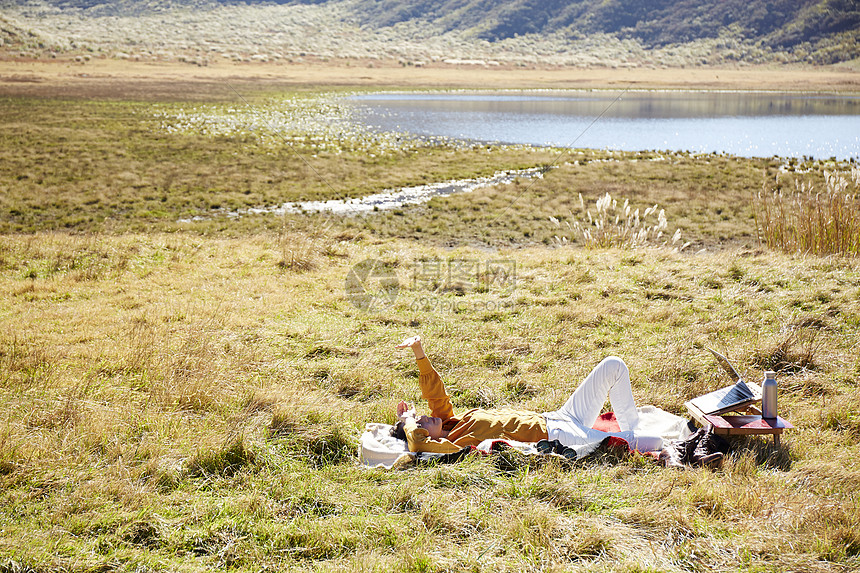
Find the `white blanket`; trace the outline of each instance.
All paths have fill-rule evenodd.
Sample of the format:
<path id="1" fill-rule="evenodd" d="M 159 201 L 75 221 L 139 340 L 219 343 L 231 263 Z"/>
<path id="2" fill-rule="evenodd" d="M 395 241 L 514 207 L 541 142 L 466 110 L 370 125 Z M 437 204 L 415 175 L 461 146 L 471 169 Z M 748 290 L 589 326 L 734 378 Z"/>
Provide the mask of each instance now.
<path id="1" fill-rule="evenodd" d="M 647 435 L 660 436 L 665 442 L 668 441 L 687 438 L 692 432 L 688 428 L 686 419 L 670 413 L 651 405 L 648 405 L 637 408 L 639 415 L 639 424 L 635 432 Z"/>
<path id="2" fill-rule="evenodd" d="M 416 454 L 408 450 L 407 443 L 392 436 L 393 426 L 379 423 L 368 423 L 360 439 L 359 452 L 360 462 L 364 467 L 393 469 L 405 467 L 414 461 Z M 666 441 L 686 438 L 690 433 L 685 419 L 649 405 L 637 408 L 640 421 L 636 432 L 647 435 L 659 436 Z M 577 457 L 582 457 L 592 452 L 601 442 L 606 435 L 596 431 L 594 439 L 588 443 L 576 446 Z M 534 444 L 503 440 L 523 453 L 535 453 Z M 492 439 L 481 442 L 478 447 L 479 451 L 489 452 L 491 444 L 499 440 Z"/>

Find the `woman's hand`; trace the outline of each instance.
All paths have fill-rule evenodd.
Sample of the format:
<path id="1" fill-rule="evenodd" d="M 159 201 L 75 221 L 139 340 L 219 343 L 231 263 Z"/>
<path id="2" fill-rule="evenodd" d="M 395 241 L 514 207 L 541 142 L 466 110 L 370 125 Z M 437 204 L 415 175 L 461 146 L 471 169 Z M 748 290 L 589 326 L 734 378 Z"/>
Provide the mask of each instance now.
<path id="1" fill-rule="evenodd" d="M 421 339 L 419 335 L 414 335 L 416 336 L 409 337 L 405 339 L 399 344 L 395 348 L 408 348 L 406 347 L 413 348 L 417 343 L 420 347 Z"/>
<path id="2" fill-rule="evenodd" d="M 405 339 L 399 344 L 395 348 L 405 348 L 409 347 L 413 350 L 416 360 L 423 359 L 425 355 L 421 342 L 421 338 L 419 334 Z"/>
<path id="3" fill-rule="evenodd" d="M 411 418 L 416 418 L 417 414 L 414 405 L 401 400 L 398 404 L 396 410 L 398 420 L 404 422 Z"/>

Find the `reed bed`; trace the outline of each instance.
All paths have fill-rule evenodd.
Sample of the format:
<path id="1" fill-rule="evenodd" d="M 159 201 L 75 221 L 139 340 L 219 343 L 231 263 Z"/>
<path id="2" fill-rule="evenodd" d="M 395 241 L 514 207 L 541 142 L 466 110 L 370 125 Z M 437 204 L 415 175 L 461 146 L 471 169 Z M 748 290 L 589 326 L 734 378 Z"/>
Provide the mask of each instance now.
<path id="1" fill-rule="evenodd" d="M 552 216 L 549 221 L 559 229 L 566 228 L 581 245 L 588 248 L 607 248 L 611 247 L 632 248 L 648 245 L 655 246 L 671 246 L 679 251 L 689 246 L 690 242 L 678 245 L 681 238 L 681 229 L 676 229 L 670 239 L 664 239 L 669 225 L 664 208 L 658 210 L 658 204 L 645 208 L 640 216 L 640 208 L 632 209 L 629 199 L 625 199 L 619 209 L 618 201 L 608 192 L 596 199 L 594 216 L 590 209 L 586 209 L 583 197 L 579 193 L 579 211 L 585 213 L 584 217 L 588 223 L 575 218 L 572 225 L 569 221 L 562 221 Z M 554 235 L 555 242 L 561 244 L 570 242 L 566 235 Z"/>
<path id="2" fill-rule="evenodd" d="M 755 216 L 760 238 L 768 247 L 788 253 L 805 253 L 819 255 L 841 255 L 855 257 L 860 255 L 860 169 L 853 167 L 850 173 L 824 172 L 824 190 L 818 191 L 814 184 L 795 178 L 791 188 L 785 191 L 777 178 L 777 188 L 771 191 L 763 190 L 755 203 Z"/>

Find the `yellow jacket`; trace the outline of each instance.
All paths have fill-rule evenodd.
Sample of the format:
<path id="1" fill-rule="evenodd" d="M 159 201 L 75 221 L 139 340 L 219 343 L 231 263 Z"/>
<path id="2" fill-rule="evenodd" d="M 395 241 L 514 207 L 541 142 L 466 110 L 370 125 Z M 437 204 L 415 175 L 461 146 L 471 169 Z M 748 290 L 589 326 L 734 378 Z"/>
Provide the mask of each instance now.
<path id="1" fill-rule="evenodd" d="M 453 416 L 453 408 L 440 376 L 426 357 L 417 361 L 419 368 L 419 386 L 431 410 L 432 416 L 442 418 L 443 428 L 449 432 L 447 438 L 431 439 L 427 430 L 418 427 L 414 420 L 408 421 L 404 426 L 409 448 L 413 452 L 453 453 L 467 446 L 476 446 L 485 439 L 508 439 L 526 442 L 536 442 L 547 437 L 546 418 L 537 412 L 505 408 L 492 410 L 474 409 L 467 411 L 459 418 Z"/>

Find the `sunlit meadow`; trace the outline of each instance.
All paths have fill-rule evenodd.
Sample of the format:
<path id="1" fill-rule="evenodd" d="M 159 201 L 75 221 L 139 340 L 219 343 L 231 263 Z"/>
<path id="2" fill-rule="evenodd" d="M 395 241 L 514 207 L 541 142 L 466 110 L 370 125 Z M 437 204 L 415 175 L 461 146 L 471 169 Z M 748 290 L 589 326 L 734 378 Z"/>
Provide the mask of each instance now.
<path id="1" fill-rule="evenodd" d="M 247 106 L 4 98 L 0 134 L 0 222 L 0 482 L 0 571 L 290 570 L 427 571 L 738 571 L 850 571 L 860 566 L 860 441 L 858 336 L 860 332 L 860 263 L 856 257 L 772 248 L 757 225 L 758 190 L 778 177 L 786 186 L 829 185 L 824 169 L 849 177 L 850 167 L 811 160 L 790 174 L 780 159 L 476 146 L 354 133 L 332 95 L 262 94 Z M 395 471 L 360 468 L 357 439 L 366 422 L 393 422 L 397 400 L 420 401 L 415 364 L 395 343 L 414 332 L 423 335 L 427 352 L 448 384 L 456 410 L 510 405 L 542 411 L 558 405 L 601 357 L 618 354 L 630 365 L 636 399 L 684 416 L 683 402 L 728 382 L 704 347 L 721 349 L 753 381 L 769 369 L 778 370 L 780 414 L 795 425 L 777 448 L 769 439 L 738 440 L 722 469 L 670 471 L 638 455 L 603 455 L 574 464 L 501 455 Z M 542 177 L 365 215 L 299 214 L 230 216 L 239 209 L 310 199 L 363 196 L 383 189 L 552 165 Z M 397 279 L 396 295 L 367 310 L 356 306 L 345 285 L 350 269 L 367 260 L 376 260 Z M 447 270 L 465 263 L 509 265 L 516 279 L 500 284 L 479 275 L 452 278 Z M 311 123 L 305 104 L 339 119 L 331 123 Z"/>

